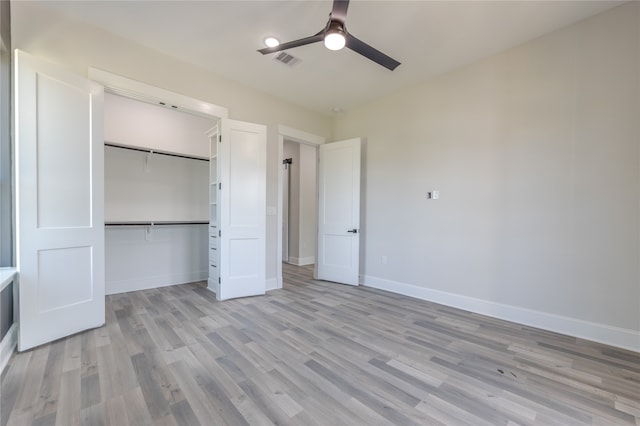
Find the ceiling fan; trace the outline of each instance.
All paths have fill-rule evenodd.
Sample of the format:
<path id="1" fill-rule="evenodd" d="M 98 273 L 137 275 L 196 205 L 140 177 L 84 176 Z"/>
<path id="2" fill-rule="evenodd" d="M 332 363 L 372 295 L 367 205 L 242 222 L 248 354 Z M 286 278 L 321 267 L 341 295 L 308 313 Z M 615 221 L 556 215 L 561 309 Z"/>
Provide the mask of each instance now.
<path id="1" fill-rule="evenodd" d="M 347 32 L 345 24 L 349 0 L 334 0 L 332 10 L 325 28 L 313 35 L 308 37 L 280 44 L 276 46 L 263 48 L 258 50 L 263 55 L 322 41 L 329 50 L 339 50 L 346 46 L 348 48 L 360 54 L 386 68 L 392 71 L 401 63 L 365 43 L 354 36 Z"/>

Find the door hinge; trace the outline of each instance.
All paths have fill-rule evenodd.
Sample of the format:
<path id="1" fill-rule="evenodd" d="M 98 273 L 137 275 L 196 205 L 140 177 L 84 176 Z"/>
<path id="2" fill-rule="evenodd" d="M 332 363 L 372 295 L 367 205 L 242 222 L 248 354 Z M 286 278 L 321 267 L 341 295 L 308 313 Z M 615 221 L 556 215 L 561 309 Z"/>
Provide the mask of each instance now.
<path id="1" fill-rule="evenodd" d="M 219 182 L 219 190 L 221 190 L 221 182 Z"/>
<path id="2" fill-rule="evenodd" d="M 221 279 L 220 276 L 218 280 L 219 284 L 221 283 Z"/>
<path id="3" fill-rule="evenodd" d="M 221 230 L 219 230 L 219 237 L 221 237 Z"/>
<path id="4" fill-rule="evenodd" d="M 219 141 L 221 144 L 222 138 L 221 133 L 219 136 Z"/>

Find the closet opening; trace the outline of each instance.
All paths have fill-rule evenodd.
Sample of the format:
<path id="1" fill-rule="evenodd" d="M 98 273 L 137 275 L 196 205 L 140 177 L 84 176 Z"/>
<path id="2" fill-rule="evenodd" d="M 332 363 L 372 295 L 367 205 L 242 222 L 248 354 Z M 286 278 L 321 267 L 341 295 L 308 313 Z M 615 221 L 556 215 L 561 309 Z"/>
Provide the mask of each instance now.
<path id="1" fill-rule="evenodd" d="M 208 245 L 209 203 L 209 141 L 206 132 L 217 123 L 217 119 L 199 116 L 157 103 L 150 103 L 106 92 L 104 107 L 105 171 L 105 285 L 106 295 L 206 280 L 209 275 Z"/>

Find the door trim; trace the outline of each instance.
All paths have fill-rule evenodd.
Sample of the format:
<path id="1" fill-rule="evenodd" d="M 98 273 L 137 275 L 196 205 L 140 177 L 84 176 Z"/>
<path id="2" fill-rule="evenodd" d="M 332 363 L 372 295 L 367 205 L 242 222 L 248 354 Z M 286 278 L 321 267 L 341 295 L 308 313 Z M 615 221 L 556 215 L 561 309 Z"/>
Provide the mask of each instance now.
<path id="1" fill-rule="evenodd" d="M 279 289 L 283 287 L 282 267 L 283 256 L 282 258 L 282 243 L 283 229 L 282 225 L 283 215 L 282 207 L 283 201 L 283 177 L 284 175 L 282 166 L 283 146 L 285 139 L 302 144 L 317 147 L 325 143 L 326 139 L 324 137 L 293 128 L 282 125 L 278 125 L 278 154 L 277 159 L 278 181 L 278 189 L 276 210 L 277 222 L 277 230 L 276 283 L 267 281 L 267 291 L 275 289 Z"/>
<path id="2" fill-rule="evenodd" d="M 188 96 L 125 77 L 92 67 L 88 68 L 88 78 L 101 84 L 105 87 L 105 92 L 114 94 L 156 105 L 161 101 L 178 107 L 177 109 L 186 112 L 203 117 L 217 119 L 228 118 L 228 108 L 217 105 Z"/>

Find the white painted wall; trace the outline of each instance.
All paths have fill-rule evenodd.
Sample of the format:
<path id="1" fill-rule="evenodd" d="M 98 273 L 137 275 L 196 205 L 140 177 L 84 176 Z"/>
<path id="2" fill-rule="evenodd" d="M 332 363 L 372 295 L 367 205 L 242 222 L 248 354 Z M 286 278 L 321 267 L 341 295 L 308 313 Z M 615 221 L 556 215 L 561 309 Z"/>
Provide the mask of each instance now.
<path id="1" fill-rule="evenodd" d="M 105 146 L 105 222 L 140 221 L 207 221 L 209 214 L 208 176 L 209 172 L 209 162 L 157 154 L 152 154 L 115 147 Z"/>
<path id="2" fill-rule="evenodd" d="M 207 225 L 172 226 L 155 226 L 149 231 L 149 227 L 107 227 L 105 234 L 105 286 L 106 294 L 112 294 L 205 280 L 208 276 L 208 232 Z"/>
<path id="3" fill-rule="evenodd" d="M 12 2 L 13 47 L 18 48 L 84 76 L 90 67 L 101 69 L 178 93 L 229 108 L 229 118 L 267 125 L 267 207 L 272 207 L 272 212 L 277 212 L 278 168 L 281 163 L 278 153 L 279 143 L 278 125 L 284 125 L 328 138 L 331 131 L 331 118 L 281 100 L 219 76 L 210 71 L 167 56 L 109 33 L 60 16 L 56 16 L 36 2 Z M 277 240 L 277 215 L 267 215 L 266 275 L 268 288 L 276 288 Z"/>
<path id="4" fill-rule="evenodd" d="M 299 249 L 298 264 L 302 265 L 315 264 L 317 225 L 317 147 L 300 144 L 299 149 L 300 188 L 299 203 L 300 218 L 299 227 Z"/>
<path id="5" fill-rule="evenodd" d="M 640 350 L 640 3 L 634 1 L 593 18 L 354 110 L 335 120 L 335 139 L 366 136 L 366 236 L 363 261 L 364 283 L 566 333 Z M 427 191 L 440 190 L 440 200 L 427 200 Z"/>
<path id="6" fill-rule="evenodd" d="M 283 144 L 283 159 L 292 158 L 292 165 L 289 165 L 290 183 L 289 191 L 288 222 L 288 244 L 289 263 L 297 264 L 299 256 L 300 226 L 300 144 L 285 140 Z"/>
<path id="7" fill-rule="evenodd" d="M 205 133 L 216 124 L 215 120 L 201 117 L 166 107 L 158 106 L 120 96 L 107 93 L 105 97 L 105 108 L 104 112 L 105 132 L 104 138 L 107 143 L 152 149 L 204 158 L 209 158 L 209 140 Z"/>

